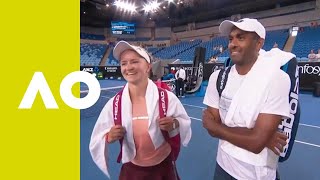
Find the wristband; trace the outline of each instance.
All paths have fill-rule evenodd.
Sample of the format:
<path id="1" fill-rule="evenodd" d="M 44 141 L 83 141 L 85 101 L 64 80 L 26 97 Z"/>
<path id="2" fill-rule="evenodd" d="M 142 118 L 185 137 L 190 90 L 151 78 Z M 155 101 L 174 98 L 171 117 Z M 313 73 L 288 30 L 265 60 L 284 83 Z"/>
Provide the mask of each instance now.
<path id="1" fill-rule="evenodd" d="M 173 121 L 173 127 L 172 125 L 173 129 L 177 129 L 176 128 L 175 118 Z"/>

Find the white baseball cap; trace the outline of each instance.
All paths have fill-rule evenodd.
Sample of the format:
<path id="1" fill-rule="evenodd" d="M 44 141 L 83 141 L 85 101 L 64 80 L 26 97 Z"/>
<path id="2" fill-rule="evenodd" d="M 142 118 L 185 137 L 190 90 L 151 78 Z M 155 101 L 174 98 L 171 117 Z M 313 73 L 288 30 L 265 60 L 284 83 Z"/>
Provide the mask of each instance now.
<path id="1" fill-rule="evenodd" d="M 128 50 L 132 50 L 139 54 L 142 58 L 143 57 L 149 64 L 151 61 L 150 57 L 147 52 L 144 48 L 138 46 L 130 45 L 128 42 L 124 41 L 119 41 L 115 46 L 113 50 L 113 55 L 116 59 L 120 61 L 120 56 L 124 51 Z"/>
<path id="2" fill-rule="evenodd" d="M 225 35 L 229 35 L 233 26 L 235 26 L 240 29 L 244 31 L 251 32 L 255 32 L 260 38 L 265 39 L 266 33 L 266 31 L 263 25 L 256 19 L 244 18 L 245 19 L 241 19 L 236 22 L 228 20 L 223 21 L 220 25 L 219 28 L 220 33 L 224 34 Z"/>

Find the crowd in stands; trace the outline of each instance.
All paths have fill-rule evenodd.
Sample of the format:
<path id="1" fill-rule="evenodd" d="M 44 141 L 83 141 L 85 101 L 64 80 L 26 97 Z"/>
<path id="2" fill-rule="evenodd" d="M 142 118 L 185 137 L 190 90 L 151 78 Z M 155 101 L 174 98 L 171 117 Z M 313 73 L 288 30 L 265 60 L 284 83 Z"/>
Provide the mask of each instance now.
<path id="1" fill-rule="evenodd" d="M 149 53 L 158 58 L 163 59 L 180 59 L 183 61 L 192 61 L 195 49 L 200 46 L 206 48 L 206 53 L 205 58 L 207 63 L 223 62 L 225 58 L 229 57 L 229 53 L 226 45 L 228 40 L 227 38 L 212 34 L 212 38 L 208 41 L 203 41 L 199 39 L 184 41 L 179 41 L 177 34 L 173 34 L 171 39 L 173 43 L 173 45 L 164 41 L 157 43 L 151 42 L 149 43 L 138 40 L 147 40 L 147 38 L 135 38 L 135 43 L 134 44 L 142 47 L 148 50 Z M 320 39 L 317 35 L 320 31 L 319 22 L 314 21 L 305 27 L 299 27 L 299 32 L 293 46 L 292 51 L 301 61 L 320 61 Z M 286 28 L 281 30 L 276 30 L 268 31 L 263 49 L 267 51 L 273 48 L 283 49 L 286 42 L 290 34 Z M 83 43 L 81 46 L 81 64 L 91 65 L 97 65 L 106 51 L 105 46 L 103 49 L 101 54 L 101 52 L 93 54 L 95 47 L 89 49 L 85 49 L 85 46 L 93 46 L 89 44 Z M 104 36 L 85 33 L 80 33 L 82 39 L 104 40 L 108 41 L 107 47 L 112 48 L 117 40 L 106 40 Z M 118 65 L 117 61 L 113 61 L 113 57 L 111 52 L 105 65 Z M 163 38 L 160 37 L 153 40 L 167 40 L 169 37 Z"/>
<path id="2" fill-rule="evenodd" d="M 311 50 L 309 55 L 308 56 L 309 61 L 320 61 L 320 47 L 318 50 L 318 53 L 316 54 L 313 49 Z"/>
<path id="3" fill-rule="evenodd" d="M 314 51 L 314 49 L 311 49 L 309 54 L 308 57 L 309 61 L 320 61 L 320 49 L 319 47 L 317 55 Z M 314 21 L 310 23 L 310 28 L 314 28 L 313 29 L 319 28 L 319 25 L 317 21 Z"/>
<path id="4" fill-rule="evenodd" d="M 105 40 L 105 36 L 103 35 L 98 35 L 86 33 L 80 33 L 80 38 L 83 39 L 98 40 Z"/>
<path id="5" fill-rule="evenodd" d="M 159 47 L 166 47 L 168 45 L 165 43 L 160 43 L 155 46 Z"/>
<path id="6" fill-rule="evenodd" d="M 217 45 L 219 46 L 215 46 L 214 45 L 213 50 L 219 50 L 220 53 L 224 52 L 223 51 L 223 46 L 221 45 Z"/>

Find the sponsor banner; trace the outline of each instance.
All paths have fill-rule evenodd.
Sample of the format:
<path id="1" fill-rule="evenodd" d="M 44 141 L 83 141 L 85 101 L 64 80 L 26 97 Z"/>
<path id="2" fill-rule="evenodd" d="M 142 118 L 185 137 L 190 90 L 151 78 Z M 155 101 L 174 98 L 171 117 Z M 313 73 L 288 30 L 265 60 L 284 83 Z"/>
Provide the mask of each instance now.
<path id="1" fill-rule="evenodd" d="M 215 71 L 222 69 L 224 67 L 224 63 L 207 63 L 209 64 L 205 64 L 204 69 L 204 80 L 209 80 L 211 74 Z"/>
<path id="2" fill-rule="evenodd" d="M 299 62 L 298 65 L 300 76 L 300 88 L 304 90 L 312 90 L 314 82 L 320 82 L 320 62 Z"/>
<path id="3" fill-rule="evenodd" d="M 85 71 L 93 74 L 99 79 L 109 79 L 111 78 L 116 79 L 120 77 L 122 78 L 122 76 L 120 66 L 80 66 L 80 71 Z"/>
<path id="4" fill-rule="evenodd" d="M 320 62 L 299 62 L 298 65 L 299 65 L 300 81 L 300 88 L 304 90 L 312 90 L 313 88 L 313 83 L 316 82 L 320 82 Z M 120 66 L 81 66 L 79 70 L 84 71 L 91 73 L 93 73 L 99 79 L 106 79 L 113 78 L 115 79 L 121 77 L 122 79 L 121 69 L 120 71 Z M 205 63 L 203 69 L 203 80 L 208 80 L 211 74 L 215 71 L 220 69 L 224 67 L 224 63 Z M 182 65 L 183 67 L 186 71 L 187 76 L 191 75 L 193 71 L 197 71 L 198 69 L 199 68 L 194 68 L 193 69 L 192 64 L 169 64 L 169 69 L 173 68 L 176 69 Z"/>

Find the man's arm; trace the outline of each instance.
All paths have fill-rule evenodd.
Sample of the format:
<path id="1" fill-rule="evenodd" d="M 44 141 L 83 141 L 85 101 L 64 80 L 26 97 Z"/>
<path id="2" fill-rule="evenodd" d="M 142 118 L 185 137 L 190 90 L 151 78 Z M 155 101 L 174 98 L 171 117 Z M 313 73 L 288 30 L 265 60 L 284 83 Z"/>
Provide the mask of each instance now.
<path id="1" fill-rule="evenodd" d="M 203 122 L 203 126 L 208 132 L 211 136 L 216 137 L 215 130 L 214 131 L 216 124 L 221 124 L 221 119 L 219 114 L 219 110 L 216 108 L 212 108 L 214 107 L 207 106 L 207 109 L 203 111 L 202 122 Z"/>
<path id="2" fill-rule="evenodd" d="M 255 126 L 251 129 L 237 127 L 231 128 L 233 127 L 228 127 L 222 124 L 219 124 L 222 126 L 218 129 L 217 133 L 217 137 L 219 137 L 237 146 L 257 154 L 261 152 L 267 145 L 268 141 L 272 138 L 273 134 L 276 133 L 277 129 L 278 126 L 281 121 L 281 116 L 277 115 L 267 114 L 259 114 Z"/>
<path id="3" fill-rule="evenodd" d="M 210 135 L 227 141 L 237 146 L 257 154 L 261 152 L 265 147 L 267 147 L 270 142 L 276 133 L 278 125 L 281 121 L 281 116 L 277 115 L 260 113 L 257 119 L 255 126 L 251 129 L 246 128 L 242 127 L 229 127 L 221 123 L 218 109 L 209 107 L 203 112 L 203 125 L 207 130 Z M 280 151 L 283 149 L 281 147 L 277 147 Z"/>

